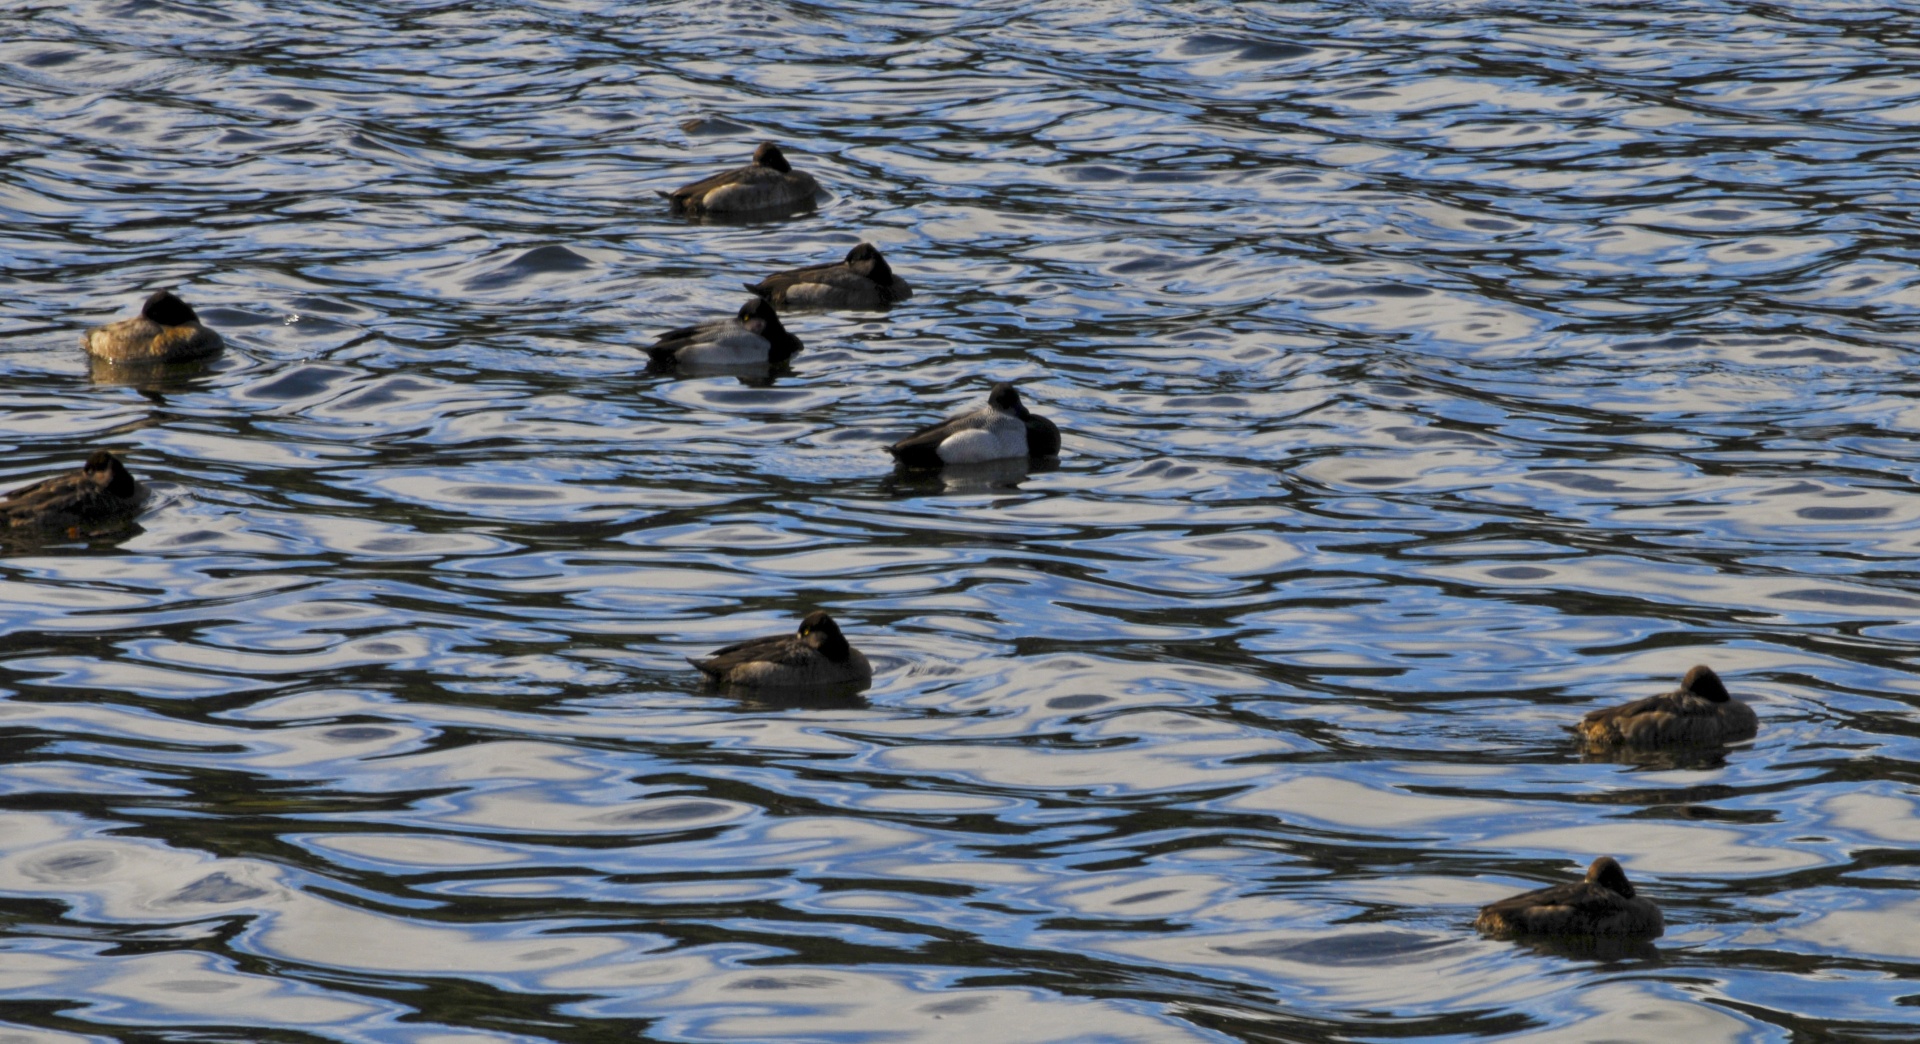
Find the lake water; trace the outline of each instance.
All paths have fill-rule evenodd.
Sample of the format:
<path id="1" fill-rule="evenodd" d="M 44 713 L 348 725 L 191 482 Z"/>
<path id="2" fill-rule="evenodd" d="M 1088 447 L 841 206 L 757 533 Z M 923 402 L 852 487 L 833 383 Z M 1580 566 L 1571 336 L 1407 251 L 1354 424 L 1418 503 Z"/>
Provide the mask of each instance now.
<path id="1" fill-rule="evenodd" d="M 113 446 L 155 490 L 135 529 L 91 542 L 9 547 L 0 563 L 0 1041 L 1817 1041 L 1920 1038 L 1920 266 L 1920 10 L 1880 3 L 727 3 L 30 2 L 0 15 L 0 477 L 10 489 Z M 743 280 L 840 256 L 875 241 L 918 291 L 894 312 L 788 316 L 807 349 L 770 380 L 649 375 L 643 348 L 662 330 L 737 310 Z M 1669 922 L 1653 947 L 1599 955 L 1479 939 L 1477 905 L 1574 876 L 1598 854 L 1616 855 Z M 1584 711 L 1663 690 L 1706 662 L 1760 712 L 1759 739 L 1712 757 L 1583 761 L 1567 731 Z M 826 607 L 877 666 L 862 697 L 809 703 L 750 701 L 702 688 L 682 657 L 793 624 Z M 982 396 L 1006 379 L 1066 432 L 1060 464 L 1023 475 L 896 477 L 885 444 Z M 77 336 L 173 285 L 231 344 L 210 366 L 140 379 L 90 371 Z M 702 225 L 669 215 L 655 193 L 736 164 L 769 138 L 829 191 L 817 212 L 781 221 Z"/>

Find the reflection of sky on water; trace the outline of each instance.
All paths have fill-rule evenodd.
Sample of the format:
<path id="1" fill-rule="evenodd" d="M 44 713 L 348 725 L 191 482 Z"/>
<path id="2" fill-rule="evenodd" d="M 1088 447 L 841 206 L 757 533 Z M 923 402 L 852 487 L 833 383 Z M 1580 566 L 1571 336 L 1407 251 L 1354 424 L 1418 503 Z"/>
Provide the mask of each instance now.
<path id="1" fill-rule="evenodd" d="M 149 1031 L 250 1039 L 281 1031 L 349 1041 L 649 1039 L 1754 1039 L 1911 1034 L 1913 770 L 1916 529 L 1910 129 L 1920 118 L 1912 32 L 1879 8 L 1178 6 L 739 5 L 581 3 L 382 11 L 262 3 L 214 12 L 82 2 L 24 13 L 0 49 L 0 186 L 10 281 L 0 309 L 0 489 L 69 468 L 94 443 L 120 449 L 155 494 L 134 529 L 92 542 L 9 546 L 0 562 L 1 1034 L 67 1041 Z M 917 288 L 894 312 L 790 315 L 806 349 L 780 372 L 673 379 L 644 372 L 653 335 L 738 308 L 743 280 L 832 257 L 875 241 Z M 1655 947 L 1616 953 L 1486 942 L 1469 931 L 1477 905 L 1571 877 L 1602 851 L 1619 857 L 1670 923 Z M 1565 730 L 1585 710 L 1665 690 L 1693 662 L 1713 663 L 1764 721 L 1754 742 L 1695 756 L 1578 758 Z M 684 657 L 791 626 L 811 606 L 829 608 L 878 669 L 857 700 L 739 699 L 699 686 Z M 885 445 L 980 394 L 1003 379 L 1066 432 L 1059 462 L 919 476 L 894 472 Z M 651 194 L 742 158 L 772 137 L 829 192 L 813 214 L 697 225 L 669 217 Z M 75 333 L 171 284 L 232 344 L 208 365 L 139 373 L 87 363 Z"/>

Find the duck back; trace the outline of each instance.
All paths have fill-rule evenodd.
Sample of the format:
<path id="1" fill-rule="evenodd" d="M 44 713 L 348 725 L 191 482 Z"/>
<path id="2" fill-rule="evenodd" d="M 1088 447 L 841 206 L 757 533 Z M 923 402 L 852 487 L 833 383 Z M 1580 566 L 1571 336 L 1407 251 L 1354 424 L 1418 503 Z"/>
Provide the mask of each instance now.
<path id="1" fill-rule="evenodd" d="M 120 462 L 105 451 L 97 451 L 82 469 L 14 490 L 0 500 L 0 525 L 11 530 L 86 530 L 121 521 L 137 514 L 145 492 Z"/>
<path id="2" fill-rule="evenodd" d="M 746 687 L 796 689 L 870 684 L 872 674 L 870 663 L 863 654 L 848 646 L 845 657 L 835 660 L 794 634 L 754 639 L 724 647 L 705 659 L 688 659 L 692 664 L 715 682 Z"/>
<path id="3" fill-rule="evenodd" d="M 1752 708 L 1742 701 L 1724 696 L 1724 689 L 1715 690 L 1725 698 L 1714 700 L 1683 687 L 1674 691 L 1587 713 L 1577 727 L 1581 740 L 1593 747 L 1618 747 L 1696 746 L 1743 741 L 1757 735 L 1758 719 Z"/>
<path id="4" fill-rule="evenodd" d="M 140 315 L 88 330 L 83 338 L 83 346 L 91 356 L 113 362 L 144 363 L 183 362 L 210 356 L 220 351 L 225 344 L 220 335 L 197 322 L 165 327 Z"/>
<path id="5" fill-rule="evenodd" d="M 1483 907 L 1474 925 L 1479 930 L 1495 936 L 1630 936 L 1646 938 L 1658 937 L 1664 930 L 1664 918 L 1652 901 L 1641 897 L 1627 897 L 1595 883 L 1583 881 L 1526 893 Z"/>

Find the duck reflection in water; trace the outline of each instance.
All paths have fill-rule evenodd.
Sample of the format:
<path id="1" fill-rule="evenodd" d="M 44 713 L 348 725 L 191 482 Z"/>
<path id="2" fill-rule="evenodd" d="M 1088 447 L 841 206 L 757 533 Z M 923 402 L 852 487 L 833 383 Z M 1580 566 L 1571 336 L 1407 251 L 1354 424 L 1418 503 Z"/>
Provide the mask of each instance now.
<path id="1" fill-rule="evenodd" d="M 949 465 L 937 471 L 898 469 L 881 480 L 880 490 L 884 495 L 917 496 L 931 492 L 974 493 L 1018 489 L 1023 482 L 1034 475 L 1058 470 L 1059 464 L 1057 457 L 1037 460 L 1011 458 L 970 464 Z"/>

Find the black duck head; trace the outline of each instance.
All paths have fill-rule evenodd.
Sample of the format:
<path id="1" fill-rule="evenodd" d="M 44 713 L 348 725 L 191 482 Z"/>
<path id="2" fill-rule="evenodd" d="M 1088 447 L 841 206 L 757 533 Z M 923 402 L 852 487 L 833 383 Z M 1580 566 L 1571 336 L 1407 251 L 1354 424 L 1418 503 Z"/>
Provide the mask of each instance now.
<path id="1" fill-rule="evenodd" d="M 83 465 L 83 472 L 87 478 L 100 486 L 112 495 L 123 498 L 133 496 L 137 488 L 137 483 L 131 474 L 115 456 L 106 450 L 95 450 Z"/>
<path id="2" fill-rule="evenodd" d="M 994 385 L 988 397 L 988 404 L 995 409 L 1004 412 L 1010 412 L 1024 420 L 1030 415 L 1024 406 L 1016 389 L 1011 383 L 1001 382 Z"/>
<path id="3" fill-rule="evenodd" d="M 141 315 L 148 320 L 162 326 L 177 326 L 197 322 L 197 316 L 194 310 L 169 290 L 160 290 L 149 296 L 143 305 Z"/>
<path id="4" fill-rule="evenodd" d="M 1730 695 L 1722 682 L 1711 668 L 1704 665 L 1697 665 L 1688 671 L 1682 682 L 1682 689 L 1715 703 L 1726 702 L 1730 699 Z"/>
<path id="5" fill-rule="evenodd" d="M 783 173 L 790 173 L 792 168 L 777 145 L 772 142 L 762 142 L 755 150 L 753 156 L 753 165 L 768 168 Z"/>
<path id="6" fill-rule="evenodd" d="M 1630 899 L 1635 897 L 1635 889 L 1629 881 L 1623 869 L 1616 860 L 1609 856 L 1602 856 L 1595 859 L 1589 866 L 1585 878 L 1587 882 L 1597 884 L 1622 896 Z"/>
<path id="7" fill-rule="evenodd" d="M 850 655 L 851 647 L 833 619 L 825 611 L 814 611 L 802 620 L 797 633 L 809 645 L 835 662 L 844 662 Z"/>
<path id="8" fill-rule="evenodd" d="M 890 266 L 878 248 L 866 241 L 849 250 L 844 262 L 851 270 L 867 278 L 887 291 L 887 297 L 891 301 L 891 292 L 895 276 Z"/>
<path id="9" fill-rule="evenodd" d="M 800 347 L 798 340 L 786 330 L 772 303 L 764 298 L 755 297 L 743 305 L 737 315 L 738 320 L 750 330 L 765 338 L 778 354 L 790 355 Z"/>

